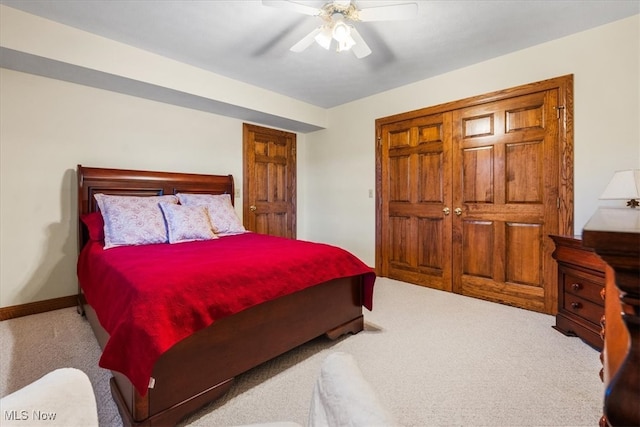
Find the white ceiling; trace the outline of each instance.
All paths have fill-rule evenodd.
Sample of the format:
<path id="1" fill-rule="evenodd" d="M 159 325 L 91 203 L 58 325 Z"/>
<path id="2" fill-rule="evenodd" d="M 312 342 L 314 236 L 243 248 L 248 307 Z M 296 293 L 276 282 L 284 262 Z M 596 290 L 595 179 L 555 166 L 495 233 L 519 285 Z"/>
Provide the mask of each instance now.
<path id="1" fill-rule="evenodd" d="M 314 44 L 302 53 L 289 52 L 289 48 L 321 23 L 320 18 L 262 5 L 260 0 L 212 0 L 206 1 L 136 0 L 0 0 L 2 4 L 143 49 L 315 105 L 328 108 L 518 50 L 640 13 L 640 0 L 565 0 L 509 1 L 505 0 L 447 1 L 418 1 L 418 16 L 410 21 L 354 23 L 373 51 L 371 55 L 359 60 L 350 52 L 327 51 Z M 361 8 L 413 1 L 361 1 L 355 3 Z M 308 1 L 303 4 L 320 7 L 324 1 Z"/>

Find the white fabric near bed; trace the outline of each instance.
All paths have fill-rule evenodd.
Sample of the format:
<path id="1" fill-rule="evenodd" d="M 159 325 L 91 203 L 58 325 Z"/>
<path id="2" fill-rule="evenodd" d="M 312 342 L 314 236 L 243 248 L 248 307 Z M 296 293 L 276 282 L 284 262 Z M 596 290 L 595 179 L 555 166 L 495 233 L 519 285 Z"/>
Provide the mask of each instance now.
<path id="1" fill-rule="evenodd" d="M 309 426 L 314 427 L 342 426 L 363 427 L 392 426 L 395 424 L 390 414 L 380 402 L 371 386 L 363 376 L 354 358 L 349 354 L 341 352 L 336 352 L 329 355 L 322 364 L 320 374 L 313 391 L 309 418 Z"/>
<path id="2" fill-rule="evenodd" d="M 0 424 L 4 427 L 40 425 L 68 427 L 87 427 L 98 426 L 98 417 L 95 396 L 89 379 L 85 373 L 75 368 L 61 368 L 47 374 L 30 384 L 0 399 L 0 407 L 1 417 Z"/>
<path id="3" fill-rule="evenodd" d="M 371 386 L 363 376 L 353 356 L 343 352 L 336 352 L 331 354 L 323 361 L 319 376 L 315 384 L 311 399 L 308 423 L 308 427 L 387 427 L 397 425 L 388 411 L 380 402 Z M 243 427 L 303 427 L 295 422 L 270 422 L 246 425 Z"/>

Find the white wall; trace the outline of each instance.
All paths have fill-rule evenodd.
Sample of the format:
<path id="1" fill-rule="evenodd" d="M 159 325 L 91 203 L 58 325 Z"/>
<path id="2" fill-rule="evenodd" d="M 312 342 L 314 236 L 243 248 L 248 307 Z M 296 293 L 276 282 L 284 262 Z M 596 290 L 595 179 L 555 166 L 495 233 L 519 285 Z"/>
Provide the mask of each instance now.
<path id="1" fill-rule="evenodd" d="M 242 182 L 242 126 L 239 120 L 22 73 L 0 69 L 0 306 L 4 307 L 68 295 L 75 293 L 76 229 L 75 167 L 78 163 L 90 166 L 232 174 L 238 183 Z M 367 195 L 375 186 L 374 120 L 381 117 L 570 73 L 575 74 L 575 148 L 576 232 L 580 230 L 598 205 L 597 198 L 615 169 L 640 167 L 639 99 L 640 15 L 625 20 L 328 110 L 327 129 L 298 137 L 298 237 L 337 244 L 350 250 L 371 266 L 375 260 L 375 200 Z M 324 114 L 311 114 L 324 124 Z M 289 115 L 283 101 L 280 107 L 284 115 Z"/>
<path id="2" fill-rule="evenodd" d="M 242 122 L 238 120 L 32 75 L 1 69 L 0 184 L 0 302 L 2 307 L 74 294 L 76 287 L 75 271 L 77 228 L 76 165 L 234 175 L 238 189 L 242 189 Z M 239 216 L 243 202 L 240 196 L 237 200 Z"/>
<path id="3" fill-rule="evenodd" d="M 368 196 L 368 190 L 375 188 L 375 119 L 563 75 L 574 74 L 574 131 L 575 233 L 580 234 L 584 225 L 600 204 L 598 198 L 616 169 L 640 168 L 640 15 L 511 54 L 331 109 L 327 129 L 308 134 L 304 165 L 308 178 L 304 191 L 309 195 L 303 215 L 307 220 L 302 233 L 311 239 L 321 239 L 350 249 L 371 265 L 375 264 L 375 203 Z"/>

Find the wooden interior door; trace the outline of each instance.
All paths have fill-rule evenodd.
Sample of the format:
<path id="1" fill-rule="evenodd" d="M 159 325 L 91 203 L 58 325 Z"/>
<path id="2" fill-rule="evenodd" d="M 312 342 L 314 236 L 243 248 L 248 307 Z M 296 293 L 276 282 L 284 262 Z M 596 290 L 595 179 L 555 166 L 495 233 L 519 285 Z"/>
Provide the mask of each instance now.
<path id="1" fill-rule="evenodd" d="M 259 233 L 292 238 L 296 238 L 296 134 L 287 132 L 243 123 L 243 155 L 244 159 L 243 176 L 243 189 L 244 193 L 243 212 L 243 220 L 245 229 Z"/>
<path id="2" fill-rule="evenodd" d="M 381 247 L 384 252 L 382 256 L 381 275 L 428 286 L 433 288 L 451 291 L 451 185 L 449 177 L 451 173 L 451 112 L 391 123 L 381 128 L 379 142 L 384 166 L 382 170 L 381 191 L 386 196 L 382 198 L 382 214 L 384 221 Z"/>
<path id="3" fill-rule="evenodd" d="M 558 233 L 558 101 L 557 90 L 549 90 L 457 110 L 453 112 L 453 171 L 453 235 L 457 237 L 453 252 L 453 288 L 454 292 L 544 312 L 551 312 L 555 306 L 557 291 L 556 281 L 557 267 L 551 256 L 554 246 L 548 235 Z"/>
<path id="4" fill-rule="evenodd" d="M 378 275 L 552 314 L 557 310 L 557 267 L 551 255 L 554 247 L 549 234 L 573 235 L 573 77 L 569 75 L 376 120 L 378 143 L 376 150 L 376 268 Z"/>

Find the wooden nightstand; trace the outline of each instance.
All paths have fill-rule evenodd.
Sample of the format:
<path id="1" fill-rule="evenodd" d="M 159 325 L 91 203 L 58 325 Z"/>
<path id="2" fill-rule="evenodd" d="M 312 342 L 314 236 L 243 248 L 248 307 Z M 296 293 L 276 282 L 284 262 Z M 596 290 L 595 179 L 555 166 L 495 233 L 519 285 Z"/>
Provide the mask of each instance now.
<path id="1" fill-rule="evenodd" d="M 605 264 L 593 250 L 583 246 L 580 238 L 575 237 L 551 235 L 556 247 L 553 256 L 558 264 L 558 308 L 555 329 L 568 336 L 577 336 L 596 349 L 601 351 L 603 347 L 603 340 L 601 334 L 602 327 L 600 323 L 604 312 Z"/>

